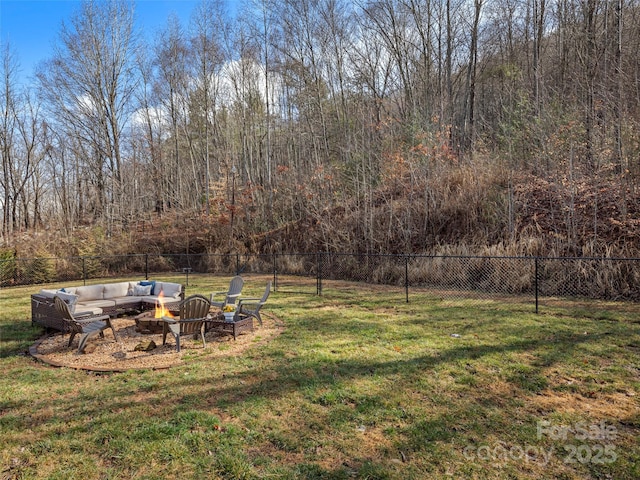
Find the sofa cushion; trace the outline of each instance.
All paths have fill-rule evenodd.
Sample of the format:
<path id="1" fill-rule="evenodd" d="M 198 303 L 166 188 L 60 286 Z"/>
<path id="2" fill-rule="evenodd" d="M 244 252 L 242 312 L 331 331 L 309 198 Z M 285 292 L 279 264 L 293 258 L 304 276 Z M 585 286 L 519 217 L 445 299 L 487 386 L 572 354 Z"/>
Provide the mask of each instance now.
<path id="1" fill-rule="evenodd" d="M 81 316 L 88 316 L 101 315 L 103 312 L 102 308 L 99 307 L 91 308 L 81 305 L 81 310 L 76 309 L 74 313 L 74 317 L 78 320 L 82 320 Z"/>
<path id="2" fill-rule="evenodd" d="M 136 281 L 137 282 L 129 282 L 129 286 L 127 290 L 127 295 L 130 296 L 134 295 L 134 290 L 135 286 L 139 285 L 141 283 Z"/>
<path id="3" fill-rule="evenodd" d="M 179 298 L 181 293 L 182 288 L 181 284 L 166 282 L 162 282 L 161 292 L 165 298 L 168 297 Z M 158 295 L 159 293 L 155 294 Z"/>
<path id="4" fill-rule="evenodd" d="M 126 307 L 137 308 L 141 306 L 142 301 L 144 297 L 130 295 L 130 296 L 116 298 L 112 299 L 117 307 Z"/>
<path id="5" fill-rule="evenodd" d="M 126 296 L 128 292 L 130 286 L 130 282 L 121 282 L 117 283 L 104 284 L 103 298 L 106 299 L 113 299 L 113 298 Z"/>
<path id="6" fill-rule="evenodd" d="M 92 285 L 77 287 L 75 294 L 78 295 L 78 303 L 85 303 L 88 301 L 99 300 L 103 300 L 103 296 L 104 286 L 102 283 L 97 285 Z"/>
<path id="7" fill-rule="evenodd" d="M 90 300 L 79 302 L 76 306 L 77 311 L 87 310 L 91 310 L 97 308 L 103 308 L 101 309 L 110 308 L 114 308 L 116 304 L 113 299 L 107 300 L 101 299 L 99 300 Z"/>

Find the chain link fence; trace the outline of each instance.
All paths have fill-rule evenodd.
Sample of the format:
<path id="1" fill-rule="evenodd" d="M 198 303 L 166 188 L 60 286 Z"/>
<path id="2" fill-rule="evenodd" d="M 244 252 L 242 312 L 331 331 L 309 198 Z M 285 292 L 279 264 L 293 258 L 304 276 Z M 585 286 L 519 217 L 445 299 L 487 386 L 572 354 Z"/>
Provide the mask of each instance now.
<path id="1" fill-rule="evenodd" d="M 259 274 L 272 276 L 275 290 L 284 293 L 322 294 L 333 288 L 341 288 L 340 281 L 352 281 L 382 286 L 390 291 L 397 291 L 399 299 L 406 302 L 433 299 L 499 300 L 518 301 L 532 306 L 537 311 L 544 302 L 551 304 L 556 299 L 606 300 L 632 302 L 640 302 L 640 259 L 620 258 L 481 257 L 473 256 L 379 255 L 332 253 L 323 252 L 258 255 L 225 254 L 149 254 L 52 258 L 12 258 L 0 260 L 0 288 L 23 285 L 78 281 L 86 283 L 92 279 L 131 276 L 148 278 L 153 275 L 182 273 L 188 285 L 188 274 L 207 274 L 222 276 Z"/>

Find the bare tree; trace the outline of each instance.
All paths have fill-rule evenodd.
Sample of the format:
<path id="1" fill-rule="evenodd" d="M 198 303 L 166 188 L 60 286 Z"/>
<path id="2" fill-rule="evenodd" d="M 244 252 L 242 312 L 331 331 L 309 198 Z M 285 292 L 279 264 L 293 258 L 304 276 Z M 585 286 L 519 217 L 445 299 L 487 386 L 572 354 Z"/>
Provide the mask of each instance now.
<path id="1" fill-rule="evenodd" d="M 211 131 L 217 127 L 216 117 L 217 109 L 221 107 L 219 104 L 221 73 L 225 61 L 223 45 L 227 28 L 223 5 L 220 0 L 203 0 L 194 11 L 192 18 L 192 36 L 191 41 L 194 59 L 194 69 L 197 86 L 197 97 L 199 101 L 195 104 L 197 109 L 193 117 L 198 119 L 198 129 L 202 132 L 199 136 L 203 138 L 196 159 L 204 164 L 205 168 L 204 192 L 206 213 L 210 214 L 211 166 L 211 142 L 210 137 Z M 216 178 L 222 174 L 221 167 L 223 162 L 218 162 L 216 166 Z M 194 173 L 198 171 L 198 162 L 194 162 Z M 231 167 L 225 166 L 227 170 Z M 197 182 L 198 178 L 193 179 Z"/>
<path id="2" fill-rule="evenodd" d="M 11 187 L 13 158 L 15 148 L 14 141 L 14 136 L 16 124 L 15 108 L 16 96 L 16 83 L 17 63 L 8 44 L 3 44 L 1 54 L 1 82 L 0 103 L 2 117 L 0 127 L 0 150 L 2 157 L 2 175 L 0 179 L 0 187 L 2 187 L 2 236 L 7 240 L 10 236 L 14 227 L 11 217 L 12 205 L 11 201 L 12 195 Z"/>
<path id="3" fill-rule="evenodd" d="M 34 190 L 30 188 L 43 155 L 41 132 L 41 119 L 39 106 L 26 89 L 19 89 L 17 80 L 18 64 L 8 45 L 2 47 L 1 68 L 2 80 L 0 98 L 0 106 L 2 110 L 2 116 L 0 120 L 0 152 L 2 156 L 0 186 L 3 192 L 2 199 L 3 220 L 2 225 L 2 236 L 9 239 L 13 233 L 19 229 L 27 230 L 34 227 L 39 219 L 39 200 L 34 194 Z"/>
<path id="4" fill-rule="evenodd" d="M 301 157 L 317 168 L 328 156 L 328 137 L 326 104 L 328 96 L 328 83 L 323 77 L 324 52 L 323 37 L 324 27 L 317 4 L 308 0 L 300 1 L 285 1 L 278 19 L 281 36 L 278 52 L 279 56 L 278 66 L 284 82 L 282 96 L 286 98 L 287 105 L 297 112 L 294 122 L 300 126 L 309 140 L 309 148 L 302 151 Z"/>
<path id="5" fill-rule="evenodd" d="M 231 41 L 238 54 L 238 59 L 227 64 L 226 69 L 226 77 L 230 84 L 230 113 L 233 131 L 232 136 L 235 140 L 230 142 L 230 155 L 238 163 L 241 173 L 250 184 L 259 184 L 262 177 L 262 169 L 257 165 L 260 155 L 261 123 L 264 116 L 264 105 L 261 85 L 262 69 L 257 58 L 255 46 L 251 40 L 247 27 L 241 23 Z"/>
<path id="6" fill-rule="evenodd" d="M 38 190 L 38 183 L 33 184 L 34 175 L 40 168 L 44 153 L 42 138 L 42 122 L 39 105 L 33 100 L 29 94 L 25 92 L 22 103 L 22 113 L 18 115 L 17 124 L 19 143 L 19 154 L 12 166 L 12 187 L 14 194 L 12 201 L 13 211 L 12 216 L 16 226 L 20 217 L 22 226 L 26 230 L 35 227 L 39 217 L 38 213 L 39 207 L 35 194 Z M 31 184 L 34 188 L 29 188 Z"/>
<path id="7" fill-rule="evenodd" d="M 109 206 L 110 220 L 121 205 L 123 150 L 122 145 L 124 128 L 131 114 L 132 96 L 138 82 L 133 62 L 136 43 L 133 6 L 130 2 L 122 0 L 84 0 L 72 19 L 70 25 L 63 24 L 53 58 L 44 64 L 38 75 L 41 90 L 52 114 L 58 119 L 60 127 L 67 130 L 82 142 L 84 151 L 89 153 L 87 160 L 94 163 L 92 170 L 97 177 L 95 183 L 98 188 L 98 212 L 105 212 L 105 207 Z"/>
<path id="8" fill-rule="evenodd" d="M 485 0 L 473 0 L 473 19 L 471 28 L 468 61 L 466 76 L 466 92 L 463 112 L 464 118 L 464 135 L 462 144 L 465 151 L 469 152 L 473 155 L 475 145 L 476 133 L 476 87 L 478 58 L 481 11 Z"/>
<path id="9" fill-rule="evenodd" d="M 262 74 L 262 85 L 259 90 L 260 96 L 255 99 L 260 101 L 264 106 L 264 113 L 259 119 L 264 122 L 259 127 L 260 150 L 259 154 L 260 164 L 260 180 L 266 191 L 267 200 L 262 206 L 263 214 L 269 224 L 273 224 L 273 218 L 274 190 L 277 189 L 273 173 L 272 130 L 275 89 L 273 61 L 275 56 L 274 49 L 278 42 L 277 21 L 277 16 L 279 12 L 278 3 L 273 0 L 251 0 L 247 3 L 242 19 L 248 29 L 250 39 L 252 43 L 251 50 L 254 54 Z"/>
<path id="10" fill-rule="evenodd" d="M 170 123 L 169 159 L 165 161 L 162 151 L 158 152 L 158 162 L 154 162 L 153 171 L 159 185 L 155 208 L 158 215 L 169 207 L 174 207 L 182 204 L 184 200 L 183 190 L 186 186 L 183 180 L 183 164 L 181 144 L 188 134 L 186 127 L 188 115 L 188 100 L 191 89 L 189 85 L 192 74 L 190 57 L 191 53 L 187 39 L 179 20 L 176 16 L 170 16 L 164 29 L 156 36 L 154 52 L 154 63 L 157 69 L 157 77 L 154 83 L 154 90 L 158 100 L 158 113 L 156 121 L 161 123 L 166 119 Z"/>
<path id="11" fill-rule="evenodd" d="M 546 18 L 546 0 L 533 0 L 533 29 L 534 33 L 533 40 L 533 69 L 534 77 L 533 92 L 536 114 L 540 116 L 542 98 L 541 93 L 542 71 L 542 63 L 541 59 L 542 53 L 542 48 L 544 41 Z"/>

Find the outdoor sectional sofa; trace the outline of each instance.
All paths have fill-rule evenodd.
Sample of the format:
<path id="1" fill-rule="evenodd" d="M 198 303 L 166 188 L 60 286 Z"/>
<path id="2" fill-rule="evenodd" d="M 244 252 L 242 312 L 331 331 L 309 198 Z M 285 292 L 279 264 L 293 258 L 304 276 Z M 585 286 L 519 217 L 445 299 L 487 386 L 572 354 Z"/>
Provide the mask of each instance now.
<path id="1" fill-rule="evenodd" d="M 69 304 L 71 310 L 75 317 L 88 317 L 107 314 L 113 317 L 122 314 L 142 311 L 155 308 L 159 298 L 163 296 L 163 302 L 167 308 L 175 308 L 184 297 L 184 286 L 177 283 L 154 281 L 135 281 L 89 285 L 74 287 L 66 287 L 58 290 L 42 289 L 39 293 L 31 295 L 32 317 L 32 323 L 51 329 L 62 331 L 66 330 L 66 325 L 55 307 L 54 298 L 57 294 Z"/>

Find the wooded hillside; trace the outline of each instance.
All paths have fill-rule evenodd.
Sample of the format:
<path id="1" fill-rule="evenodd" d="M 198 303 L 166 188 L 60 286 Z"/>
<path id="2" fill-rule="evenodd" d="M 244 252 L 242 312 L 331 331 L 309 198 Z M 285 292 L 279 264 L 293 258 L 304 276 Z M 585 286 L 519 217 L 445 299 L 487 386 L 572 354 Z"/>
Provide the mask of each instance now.
<path id="1" fill-rule="evenodd" d="M 0 119 L 2 244 L 22 256 L 144 252 L 200 252 L 339 251 L 385 253 L 404 252 L 638 256 L 640 248 L 640 56 L 640 23 L 638 1 L 386 0 L 356 2 L 347 0 L 256 0 L 245 2 L 236 19 L 228 16 L 221 1 L 202 1 L 186 26 L 173 17 L 147 42 L 136 28 L 135 2 L 110 0 L 83 2 L 70 22 L 60 29 L 52 56 L 38 67 L 33 84 L 18 82 L 20 57 L 9 45 L 2 45 Z"/>

